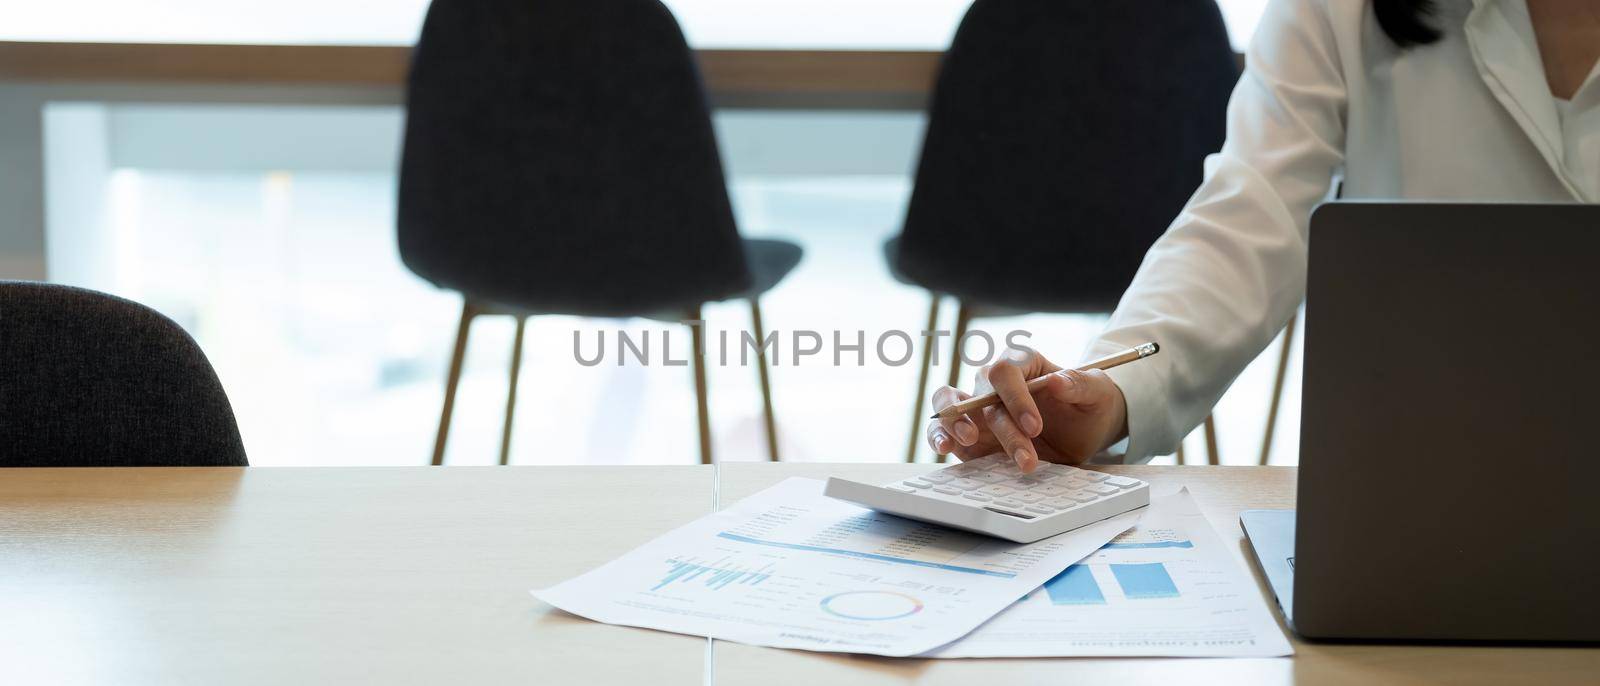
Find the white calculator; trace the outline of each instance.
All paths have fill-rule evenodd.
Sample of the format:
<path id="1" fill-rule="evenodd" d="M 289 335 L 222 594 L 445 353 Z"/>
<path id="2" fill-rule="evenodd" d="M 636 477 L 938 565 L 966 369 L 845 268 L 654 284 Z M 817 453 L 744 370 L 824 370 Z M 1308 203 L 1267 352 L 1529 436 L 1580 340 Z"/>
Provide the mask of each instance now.
<path id="1" fill-rule="evenodd" d="M 971 531 L 1025 544 L 1093 523 L 1149 504 L 1149 484 L 1137 479 L 1044 462 L 1030 474 L 1024 475 L 1011 458 L 998 454 L 961 463 L 923 475 L 878 486 L 837 478 L 828 479 L 825 495 L 895 515 Z"/>

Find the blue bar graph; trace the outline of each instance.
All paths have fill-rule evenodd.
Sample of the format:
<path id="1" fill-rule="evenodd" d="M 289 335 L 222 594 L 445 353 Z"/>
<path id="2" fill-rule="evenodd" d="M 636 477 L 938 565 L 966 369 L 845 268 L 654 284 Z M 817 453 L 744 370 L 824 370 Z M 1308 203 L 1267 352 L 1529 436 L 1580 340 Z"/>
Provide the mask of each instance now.
<path id="1" fill-rule="evenodd" d="M 1089 568 L 1090 567 L 1076 563 L 1045 583 L 1044 586 L 1053 605 L 1078 605 L 1105 604 L 1106 600 Z"/>
<path id="2" fill-rule="evenodd" d="M 699 579 L 704 586 L 712 590 L 719 590 L 733 584 L 756 586 L 772 576 L 772 565 L 768 564 L 756 569 L 742 569 L 735 565 L 727 564 L 726 559 L 708 564 L 704 564 L 691 559 L 669 559 L 665 561 L 670 567 L 656 586 L 652 587 L 652 591 L 661 589 L 675 582 L 686 583 Z"/>
<path id="3" fill-rule="evenodd" d="M 1179 541 L 1163 541 L 1136 543 L 1109 543 L 1103 546 L 1102 549 L 1144 549 L 1177 548 L 1187 549 L 1195 547 L 1191 540 L 1181 540 Z"/>
<path id="4" fill-rule="evenodd" d="M 1147 563 L 1143 564 L 1113 564 L 1109 565 L 1113 574 L 1122 588 L 1125 596 L 1131 600 L 1145 599 L 1174 598 L 1180 595 L 1174 582 L 1162 563 Z"/>

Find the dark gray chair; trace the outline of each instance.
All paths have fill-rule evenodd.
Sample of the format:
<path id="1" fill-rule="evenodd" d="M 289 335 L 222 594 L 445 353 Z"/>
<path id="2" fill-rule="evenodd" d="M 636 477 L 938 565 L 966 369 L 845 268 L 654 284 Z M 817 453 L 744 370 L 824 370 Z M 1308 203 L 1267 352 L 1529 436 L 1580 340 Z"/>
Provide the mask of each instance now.
<path id="1" fill-rule="evenodd" d="M 525 322 L 532 315 L 638 316 L 699 321 L 702 303 L 734 298 L 749 299 L 755 338 L 763 339 L 758 298 L 798 264 L 801 248 L 783 241 L 741 239 L 735 227 L 707 102 L 694 59 L 671 12 L 655 0 L 435 0 L 430 8 L 412 59 L 399 194 L 398 241 L 404 264 L 433 284 L 463 293 L 464 301 L 432 463 L 441 465 L 470 324 L 479 314 L 511 315 L 517 324 L 500 461 L 507 462 Z M 704 360 L 693 354 L 702 462 L 711 462 Z M 770 456 L 778 458 L 765 356 L 758 360 Z M 700 350 L 699 327 L 689 327 Z"/>
<path id="2" fill-rule="evenodd" d="M 136 303 L 89 290 L 33 282 L 0 282 L 0 467 L 239 466 L 249 465 L 228 399 L 206 357 L 183 329 L 157 312 Z"/>
<path id="3" fill-rule="evenodd" d="M 1227 100 L 1239 73 L 1220 14 L 1213 0 L 976 0 L 966 14 L 942 62 L 930 108 L 928 126 L 903 232 L 884 247 L 894 277 L 933 292 L 927 330 L 935 328 L 942 294 L 960 301 L 955 331 L 958 341 L 974 317 L 1008 314 L 1111 312 L 1130 282 L 1147 249 L 1168 226 L 1201 181 L 1203 157 L 1221 148 Z M 923 422 L 923 400 L 933 353 L 926 341 L 907 461 L 914 459 Z M 951 356 L 950 385 L 959 382 L 960 350 Z"/>

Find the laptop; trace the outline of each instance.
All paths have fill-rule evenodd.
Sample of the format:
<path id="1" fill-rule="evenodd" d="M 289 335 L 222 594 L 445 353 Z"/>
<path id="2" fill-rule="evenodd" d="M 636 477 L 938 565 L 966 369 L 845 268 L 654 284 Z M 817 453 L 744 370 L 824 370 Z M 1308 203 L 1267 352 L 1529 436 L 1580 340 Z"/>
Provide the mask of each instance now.
<path id="1" fill-rule="evenodd" d="M 1240 518 L 1248 539 L 1291 627 L 1304 638 L 1320 639 L 1513 642 L 1600 642 L 1600 206 L 1338 202 L 1321 205 L 1311 218 L 1297 511 L 1250 511 Z"/>

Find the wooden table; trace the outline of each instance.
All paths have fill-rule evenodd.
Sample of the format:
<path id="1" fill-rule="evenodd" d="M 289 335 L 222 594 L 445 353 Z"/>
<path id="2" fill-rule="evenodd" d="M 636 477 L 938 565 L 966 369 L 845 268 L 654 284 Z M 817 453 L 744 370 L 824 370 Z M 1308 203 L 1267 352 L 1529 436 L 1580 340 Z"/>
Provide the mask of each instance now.
<path id="1" fill-rule="evenodd" d="M 347 469 L 341 468 L 0 470 L 0 684 L 223 684 L 398 683 L 443 684 L 543 683 L 633 683 L 648 673 L 659 684 L 700 684 L 705 666 L 706 639 L 597 624 L 561 613 L 533 599 L 527 591 L 572 577 L 709 511 L 714 475 L 712 467 L 440 468 Z"/>
<path id="2" fill-rule="evenodd" d="M 768 649 L 592 623 L 559 613 L 531 598 L 526 591 L 581 573 L 661 533 L 790 476 L 842 475 L 882 481 L 927 469 L 916 465 L 734 464 L 717 467 L 631 467 L 0 470 L 0 674 L 0 683 L 326 683 L 330 682 L 455 683 L 860 684 L 1115 683 L 1595 683 L 1600 680 L 1600 649 L 1337 645 L 1296 643 L 1295 658 L 1222 660 L 1161 659 L 925 660 L 843 656 Z M 1160 485 L 1187 485 L 1214 526 L 1255 578 L 1236 519 L 1241 508 L 1292 507 L 1295 469 L 1264 467 L 1119 467 L 1107 471 L 1131 474 Z"/>

